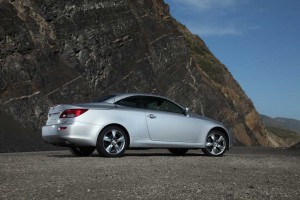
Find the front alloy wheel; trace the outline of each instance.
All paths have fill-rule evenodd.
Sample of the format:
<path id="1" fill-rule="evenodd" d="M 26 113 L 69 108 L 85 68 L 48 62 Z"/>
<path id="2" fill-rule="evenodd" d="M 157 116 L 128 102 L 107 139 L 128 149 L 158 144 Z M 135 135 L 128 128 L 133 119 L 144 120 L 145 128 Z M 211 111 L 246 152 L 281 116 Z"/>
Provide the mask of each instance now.
<path id="1" fill-rule="evenodd" d="M 98 138 L 96 148 L 99 154 L 106 157 L 118 157 L 123 156 L 126 149 L 128 145 L 128 139 L 126 134 L 124 130 L 116 126 L 111 126 L 102 130 Z"/>
<path id="2" fill-rule="evenodd" d="M 206 148 L 202 149 L 205 154 L 211 156 L 220 156 L 224 154 L 226 152 L 228 144 L 225 134 L 221 132 L 213 130 L 214 131 L 210 131 L 206 139 L 205 147 Z"/>

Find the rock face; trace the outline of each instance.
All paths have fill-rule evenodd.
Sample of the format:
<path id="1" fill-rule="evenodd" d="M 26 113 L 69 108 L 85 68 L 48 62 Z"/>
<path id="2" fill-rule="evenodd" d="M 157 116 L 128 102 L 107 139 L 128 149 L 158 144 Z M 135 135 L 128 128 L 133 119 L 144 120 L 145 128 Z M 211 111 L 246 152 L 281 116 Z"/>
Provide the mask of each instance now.
<path id="1" fill-rule="evenodd" d="M 0 5 L 0 104 L 2 112 L 14 119 L 24 127 L 33 127 L 36 133 L 40 135 L 40 129 L 46 120 L 48 107 L 54 104 L 62 103 L 85 102 L 106 94 L 118 92 L 141 92 L 158 94 L 166 96 L 190 108 L 195 112 L 224 122 L 234 134 L 234 140 L 235 144 L 273 146 L 252 103 L 224 65 L 217 60 L 198 36 L 193 35 L 183 26 L 170 16 L 168 6 L 161 0 L 91 0 L 87 1 L 69 0 L 1 0 Z"/>

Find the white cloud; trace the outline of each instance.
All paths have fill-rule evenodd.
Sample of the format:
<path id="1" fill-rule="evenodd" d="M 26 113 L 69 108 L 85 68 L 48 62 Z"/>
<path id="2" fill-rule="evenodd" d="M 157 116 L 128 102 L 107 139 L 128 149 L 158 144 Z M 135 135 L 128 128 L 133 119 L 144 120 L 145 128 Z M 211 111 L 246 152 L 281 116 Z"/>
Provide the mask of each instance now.
<path id="1" fill-rule="evenodd" d="M 190 28 L 192 32 L 197 34 L 201 36 L 214 36 L 231 35 L 242 35 L 242 31 L 235 27 L 229 27 L 231 26 L 225 27 L 211 26 L 207 25 L 209 26 L 193 27 Z"/>
<path id="2" fill-rule="evenodd" d="M 256 26 L 247 26 L 243 25 L 238 26 L 233 24 L 227 25 L 229 24 L 225 24 L 223 25 L 203 25 L 199 26 L 195 25 L 188 25 L 189 31 L 190 29 L 192 33 L 197 34 L 201 36 L 216 36 L 233 35 L 240 36 L 238 35 L 243 35 L 243 33 L 249 31 L 249 30 L 260 29 L 260 27 Z"/>
<path id="3" fill-rule="evenodd" d="M 243 0 L 171 0 L 171 1 L 179 3 L 186 6 L 190 6 L 202 10 L 200 11 L 205 11 L 216 8 L 224 8 L 233 7 L 242 1 Z"/>
<path id="4" fill-rule="evenodd" d="M 192 33 L 197 34 L 201 36 L 218 36 L 233 35 L 237 36 L 242 35 L 247 31 L 259 28 L 249 24 L 243 18 L 237 17 L 240 15 L 239 11 L 249 5 L 249 0 L 166 0 L 171 6 L 175 6 L 179 11 L 181 18 L 179 18 L 189 29 Z"/>

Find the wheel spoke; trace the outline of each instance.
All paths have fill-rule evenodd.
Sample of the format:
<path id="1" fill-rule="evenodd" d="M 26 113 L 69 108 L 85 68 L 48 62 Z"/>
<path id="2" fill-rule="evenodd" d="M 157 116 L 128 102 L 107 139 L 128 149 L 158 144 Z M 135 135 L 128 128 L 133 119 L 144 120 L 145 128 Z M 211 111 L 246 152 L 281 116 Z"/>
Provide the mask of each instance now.
<path id="1" fill-rule="evenodd" d="M 221 135 L 217 141 L 219 143 L 224 141 L 224 137 L 222 136 Z"/>
<path id="2" fill-rule="evenodd" d="M 221 151 L 219 152 L 223 152 L 225 148 L 225 146 L 219 145 L 216 147 Z"/>
<path id="3" fill-rule="evenodd" d="M 215 154 L 217 154 L 217 148 L 215 147 L 212 148 L 212 153 Z"/>
<path id="4" fill-rule="evenodd" d="M 215 142 L 215 134 L 211 134 L 210 136 L 213 142 L 214 140 Z"/>
<path id="5" fill-rule="evenodd" d="M 115 130 L 110 131 L 112 132 L 112 136 L 114 140 L 115 139 L 117 131 Z"/>
<path id="6" fill-rule="evenodd" d="M 118 144 L 115 144 L 114 146 L 117 154 L 118 153 L 122 150 L 121 149 Z"/>
<path id="7" fill-rule="evenodd" d="M 111 142 L 111 140 L 108 136 L 104 136 L 103 140 L 107 142 Z"/>
<path id="8" fill-rule="evenodd" d="M 123 143 L 125 139 L 124 136 L 122 136 L 115 141 L 117 142 L 122 142 Z"/>
<path id="9" fill-rule="evenodd" d="M 213 143 L 209 142 L 207 142 L 206 145 L 208 147 L 213 146 Z"/>
<path id="10" fill-rule="evenodd" d="M 111 150 L 113 146 L 111 143 L 105 150 L 109 153 L 111 153 Z"/>

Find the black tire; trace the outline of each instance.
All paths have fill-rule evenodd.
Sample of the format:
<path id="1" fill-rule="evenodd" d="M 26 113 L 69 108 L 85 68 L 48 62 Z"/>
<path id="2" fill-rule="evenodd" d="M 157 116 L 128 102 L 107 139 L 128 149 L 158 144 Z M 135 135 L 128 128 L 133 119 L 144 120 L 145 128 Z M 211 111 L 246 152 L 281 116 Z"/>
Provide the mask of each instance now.
<path id="1" fill-rule="evenodd" d="M 96 148 L 99 154 L 105 157 L 119 157 L 123 156 L 125 152 L 129 145 L 129 140 L 127 135 L 125 131 L 121 128 L 117 126 L 111 126 L 104 128 L 100 133 L 97 140 Z"/>
<path id="2" fill-rule="evenodd" d="M 205 143 L 205 148 L 202 149 L 202 150 L 206 155 L 211 156 L 217 157 L 218 156 L 222 156 L 226 151 L 228 147 L 228 141 L 226 135 L 219 131 L 213 130 L 208 133 Z"/>
<path id="3" fill-rule="evenodd" d="M 170 153 L 174 154 L 172 155 L 180 156 L 184 155 L 189 149 L 183 148 L 171 148 L 169 149 L 168 149 Z"/>
<path id="4" fill-rule="evenodd" d="M 78 156 L 88 156 L 92 154 L 94 152 L 95 148 L 96 147 L 70 147 L 70 150 L 73 155 Z"/>

